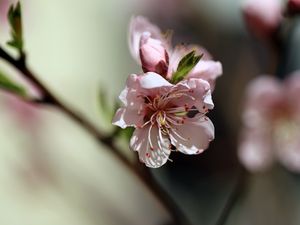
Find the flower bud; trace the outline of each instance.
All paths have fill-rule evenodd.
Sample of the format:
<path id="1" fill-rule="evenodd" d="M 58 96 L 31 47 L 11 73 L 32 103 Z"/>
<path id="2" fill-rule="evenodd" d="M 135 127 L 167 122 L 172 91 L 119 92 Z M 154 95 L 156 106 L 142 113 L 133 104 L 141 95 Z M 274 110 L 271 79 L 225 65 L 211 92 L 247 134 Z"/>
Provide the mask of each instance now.
<path id="1" fill-rule="evenodd" d="M 281 4 L 279 0 L 246 0 L 243 5 L 242 8 L 244 18 L 249 30 L 258 38 L 269 38 L 276 32 L 279 27 L 282 20 L 282 11 Z"/>
<path id="2" fill-rule="evenodd" d="M 142 67 L 144 72 L 155 72 L 163 76 L 166 76 L 168 68 L 168 54 L 163 44 L 160 40 L 151 38 L 150 33 L 146 32 L 142 35 L 140 43 L 140 56 Z"/>
<path id="3" fill-rule="evenodd" d="M 291 15 L 300 14 L 300 0 L 289 0 L 287 6 L 287 11 L 288 15 Z"/>

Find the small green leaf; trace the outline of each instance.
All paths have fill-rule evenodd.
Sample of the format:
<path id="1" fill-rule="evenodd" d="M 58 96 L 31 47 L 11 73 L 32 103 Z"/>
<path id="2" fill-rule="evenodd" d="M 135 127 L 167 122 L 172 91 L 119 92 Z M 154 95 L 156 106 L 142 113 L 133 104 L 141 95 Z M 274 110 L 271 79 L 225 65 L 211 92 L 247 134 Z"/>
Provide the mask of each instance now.
<path id="1" fill-rule="evenodd" d="M 4 73 L 0 72 L 0 89 L 3 89 L 7 91 L 11 92 L 20 96 L 26 97 L 27 96 L 26 89 L 18 84 L 17 84 L 6 76 Z"/>
<path id="2" fill-rule="evenodd" d="M 177 70 L 173 75 L 171 81 L 171 82 L 175 84 L 184 79 L 184 78 L 194 67 L 199 61 L 202 58 L 203 54 L 201 55 L 195 55 L 195 50 L 193 50 L 182 58 L 179 63 L 177 69 Z"/>
<path id="3" fill-rule="evenodd" d="M 22 25 L 21 6 L 19 1 L 15 6 L 13 5 L 11 5 L 8 13 L 8 19 L 11 29 L 11 40 L 8 41 L 7 44 L 12 47 L 16 49 L 20 52 L 24 51 L 23 50 L 23 40 Z"/>

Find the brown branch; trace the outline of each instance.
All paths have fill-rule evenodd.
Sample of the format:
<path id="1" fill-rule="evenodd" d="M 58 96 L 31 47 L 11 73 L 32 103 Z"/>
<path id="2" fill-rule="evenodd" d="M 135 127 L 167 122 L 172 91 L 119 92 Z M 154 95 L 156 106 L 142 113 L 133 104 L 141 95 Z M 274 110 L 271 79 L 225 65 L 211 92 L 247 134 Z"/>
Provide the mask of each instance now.
<path id="1" fill-rule="evenodd" d="M 169 213 L 172 217 L 172 225 L 190 225 L 190 223 L 185 216 L 177 206 L 167 192 L 163 190 L 153 177 L 150 175 L 150 170 L 140 170 L 135 167 L 135 165 L 130 163 L 125 156 L 121 153 L 120 149 L 116 146 L 112 136 L 106 136 L 96 127 L 89 121 L 81 115 L 69 107 L 65 104 L 59 99 L 35 76 L 31 70 L 29 70 L 26 64 L 26 58 L 23 52 L 18 60 L 17 60 L 10 56 L 4 49 L 0 47 L 0 57 L 22 73 L 25 77 L 30 82 L 35 86 L 42 92 L 43 98 L 39 100 L 30 101 L 33 103 L 45 105 L 48 104 L 53 106 L 59 109 L 76 122 L 84 129 L 90 134 L 100 143 L 112 150 L 113 155 L 131 172 L 139 179 L 160 202 Z"/>

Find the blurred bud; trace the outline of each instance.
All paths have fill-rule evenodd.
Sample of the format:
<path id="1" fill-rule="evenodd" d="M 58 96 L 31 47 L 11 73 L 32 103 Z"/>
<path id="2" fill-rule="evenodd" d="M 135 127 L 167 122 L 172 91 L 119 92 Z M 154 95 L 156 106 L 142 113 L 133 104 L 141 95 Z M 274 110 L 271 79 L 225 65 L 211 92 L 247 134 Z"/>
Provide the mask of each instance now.
<path id="1" fill-rule="evenodd" d="M 36 128 L 38 127 L 39 121 L 39 113 L 38 108 L 37 106 L 19 99 L 19 98 L 15 96 L 10 94 L 6 94 L 6 99 L 5 103 L 8 109 L 11 113 L 12 115 L 22 128 L 27 129 L 32 131 Z"/>
<path id="2" fill-rule="evenodd" d="M 292 15 L 299 14 L 300 12 L 300 0 L 289 0 L 287 6 L 287 13 L 288 15 Z"/>
<path id="3" fill-rule="evenodd" d="M 165 48 L 162 43 L 159 39 L 154 39 L 150 37 L 150 33 L 146 32 L 142 34 L 140 45 L 140 55 L 142 66 L 144 72 L 155 72 L 163 76 L 166 76 L 168 69 L 168 54 Z"/>
<path id="4" fill-rule="evenodd" d="M 250 31 L 254 35 L 259 38 L 270 38 L 278 29 L 282 20 L 282 11 L 281 4 L 280 0 L 246 0 L 243 5 L 242 8 L 244 19 L 247 26 Z"/>
<path id="5" fill-rule="evenodd" d="M 0 19 L 1 19 L 0 23 L 6 23 L 7 19 L 7 15 L 6 15 L 9 8 L 9 0 L 0 0 Z"/>

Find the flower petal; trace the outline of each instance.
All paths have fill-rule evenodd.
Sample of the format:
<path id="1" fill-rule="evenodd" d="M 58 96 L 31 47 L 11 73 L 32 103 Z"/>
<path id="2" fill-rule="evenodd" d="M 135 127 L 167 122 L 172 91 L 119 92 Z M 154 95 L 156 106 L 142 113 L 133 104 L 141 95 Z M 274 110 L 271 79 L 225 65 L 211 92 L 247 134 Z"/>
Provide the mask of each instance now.
<path id="1" fill-rule="evenodd" d="M 118 109 L 112 121 L 112 125 L 116 125 L 124 129 L 125 128 L 131 126 L 135 127 L 139 127 L 143 125 L 143 118 L 144 116 L 140 113 L 136 112 L 138 111 L 129 107 L 123 107 Z"/>
<path id="2" fill-rule="evenodd" d="M 208 148 L 209 144 L 214 138 L 214 125 L 208 117 L 204 116 L 199 117 L 195 116 L 197 117 L 191 119 L 187 119 L 183 125 L 172 126 L 174 127 L 170 131 L 170 137 L 171 143 L 175 146 L 177 150 L 185 154 L 197 154 L 201 153 Z"/>
<path id="3" fill-rule="evenodd" d="M 268 123 L 271 118 L 272 120 L 272 115 L 276 110 L 281 102 L 285 101 L 284 98 L 285 97 L 282 93 L 282 88 L 278 80 L 268 75 L 265 75 L 255 79 L 250 83 L 246 92 L 246 98 L 245 109 L 243 115 L 243 121 L 246 126 L 251 127 L 255 127 L 260 124 L 264 123 Z"/>
<path id="4" fill-rule="evenodd" d="M 213 90 L 215 86 L 215 79 L 222 75 L 223 71 L 222 70 L 222 64 L 219 62 L 214 61 L 210 60 L 200 60 L 197 64 L 188 75 L 189 78 L 200 78 L 205 80 L 209 82 L 212 90 Z"/>
<path id="5" fill-rule="evenodd" d="M 118 126 L 122 128 L 127 128 L 125 127 L 132 126 L 137 127 L 143 125 L 144 109 L 144 99 L 140 97 L 139 98 L 140 92 L 140 86 L 138 78 L 138 76 L 134 74 L 132 74 L 127 78 L 127 83 L 125 88 L 121 93 L 119 97 L 124 106 L 117 110 L 117 111 L 112 121 L 113 124 Z"/>
<path id="6" fill-rule="evenodd" d="M 246 92 L 246 96 L 250 103 L 263 108 L 267 108 L 271 107 L 276 103 L 278 98 L 280 99 L 281 95 L 281 86 L 279 81 L 275 78 L 271 76 L 267 75 L 263 75 L 253 80 L 249 85 Z"/>
<path id="7" fill-rule="evenodd" d="M 211 110 L 212 109 L 214 108 L 214 104 L 212 99 L 211 90 L 207 91 L 207 92 L 204 97 L 204 104 L 207 108 Z"/>
<path id="8" fill-rule="evenodd" d="M 131 105 L 132 102 L 136 102 L 136 99 L 135 99 L 138 94 L 137 92 L 139 88 L 138 76 L 136 74 L 132 74 L 130 75 L 129 75 L 126 82 L 126 86 L 124 90 L 120 93 L 119 98 L 124 105 L 125 106 Z"/>
<path id="9" fill-rule="evenodd" d="M 194 106 L 202 113 L 206 113 L 208 109 L 212 109 L 214 106 L 211 95 L 210 86 L 208 82 L 202 79 L 193 78 L 185 80 L 184 80 L 180 82 L 176 85 L 177 89 L 188 89 L 188 94 L 178 99 L 175 99 L 175 104 L 180 105 L 186 105 L 190 108 Z"/>
<path id="10" fill-rule="evenodd" d="M 160 75 L 156 73 L 152 72 L 148 72 L 143 75 L 141 75 L 138 77 L 139 79 L 140 86 L 145 89 L 149 89 L 165 87 L 169 87 L 174 86 L 170 83 Z"/>
<path id="11" fill-rule="evenodd" d="M 151 23 L 145 18 L 141 16 L 134 16 L 136 17 L 132 17 L 130 22 L 129 29 L 129 39 L 128 37 L 130 51 L 133 57 L 139 64 L 141 63 L 139 55 L 140 41 L 142 34 L 146 32 L 150 33 L 150 34 L 152 38 L 162 40 L 162 37 L 160 29 L 158 27 Z"/>
<path id="12" fill-rule="evenodd" d="M 156 168 L 160 167 L 166 163 L 168 159 L 171 152 L 170 147 L 170 143 L 168 139 L 160 133 L 159 129 L 155 126 L 148 125 L 143 128 L 138 129 L 138 128 L 134 131 L 133 135 L 130 141 L 130 148 L 133 150 L 138 152 L 140 161 L 144 163 L 147 167 Z"/>
<path id="13" fill-rule="evenodd" d="M 244 129 L 242 137 L 238 149 L 238 155 L 241 162 L 248 170 L 253 172 L 264 171 L 272 165 L 274 161 L 274 153 L 272 147 L 272 143 L 271 130 L 265 126 L 255 128 L 251 129 Z"/>

